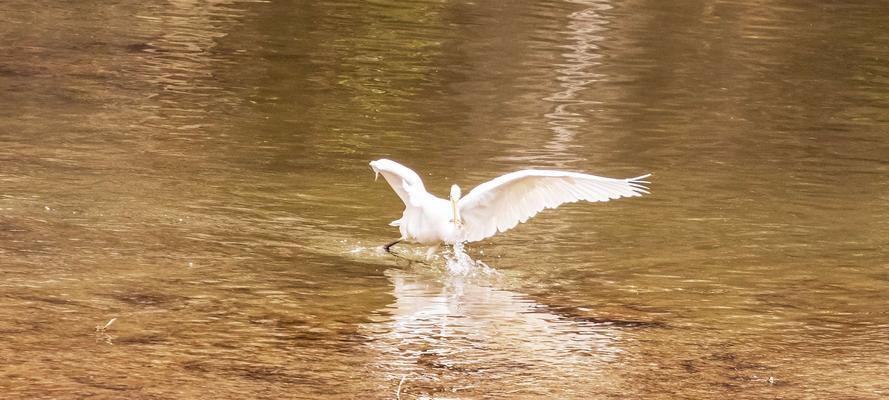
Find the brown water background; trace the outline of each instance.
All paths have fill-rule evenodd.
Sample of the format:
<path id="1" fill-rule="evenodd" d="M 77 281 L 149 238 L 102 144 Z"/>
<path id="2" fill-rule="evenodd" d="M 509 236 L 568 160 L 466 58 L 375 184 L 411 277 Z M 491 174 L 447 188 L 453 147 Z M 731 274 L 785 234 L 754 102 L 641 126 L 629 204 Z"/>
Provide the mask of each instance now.
<path id="1" fill-rule="evenodd" d="M 879 399 L 889 395 L 889 4 L 877 1 L 477 1 L 262 1 L 141 1 L 137 2 L 0 2 L 0 398 L 183 399 L 305 398 L 600 399 Z M 401 205 L 384 182 L 375 182 L 367 162 L 383 156 L 417 169 L 430 189 L 443 197 L 453 182 L 467 189 L 500 174 L 527 167 L 568 169 L 617 178 L 652 172 L 651 196 L 602 204 L 573 204 L 545 213 L 507 233 L 470 247 L 470 254 L 498 272 L 454 275 L 437 262 L 408 265 L 377 249 L 398 235 L 387 223 L 400 215 Z"/>

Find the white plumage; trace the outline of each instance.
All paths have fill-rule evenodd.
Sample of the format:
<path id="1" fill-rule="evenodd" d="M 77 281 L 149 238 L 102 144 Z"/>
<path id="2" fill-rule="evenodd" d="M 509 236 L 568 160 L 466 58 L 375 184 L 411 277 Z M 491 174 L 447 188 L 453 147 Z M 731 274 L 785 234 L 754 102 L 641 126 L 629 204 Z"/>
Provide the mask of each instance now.
<path id="1" fill-rule="evenodd" d="M 506 174 L 477 186 L 460 199 L 460 187 L 452 186 L 450 201 L 439 198 L 427 192 L 420 177 L 412 170 L 396 162 L 385 159 L 370 162 L 370 166 L 377 175 L 381 174 L 406 205 L 402 217 L 391 224 L 400 228 L 401 240 L 429 245 L 450 244 L 479 241 L 510 229 L 530 218 L 546 208 L 555 208 L 564 203 L 580 201 L 602 202 L 623 197 L 635 197 L 648 193 L 644 179 L 651 174 L 628 179 L 613 179 L 580 173 L 550 170 L 523 170 Z"/>

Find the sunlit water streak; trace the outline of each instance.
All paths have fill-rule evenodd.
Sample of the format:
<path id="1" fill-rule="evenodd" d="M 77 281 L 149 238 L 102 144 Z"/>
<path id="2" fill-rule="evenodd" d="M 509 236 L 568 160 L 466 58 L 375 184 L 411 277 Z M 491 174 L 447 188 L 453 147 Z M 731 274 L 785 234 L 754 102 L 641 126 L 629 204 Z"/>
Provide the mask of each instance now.
<path id="1" fill-rule="evenodd" d="M 602 13 L 612 8 L 609 4 L 601 1 L 576 1 L 588 8 L 569 14 L 566 34 L 573 43 L 563 46 L 565 63 L 559 65 L 557 81 L 563 90 L 543 99 L 555 104 L 553 111 L 545 114 L 554 135 L 543 148 L 548 151 L 548 162 L 559 168 L 565 168 L 582 159 L 573 153 L 572 148 L 581 147 L 574 141 L 579 129 L 589 120 L 583 116 L 594 111 L 597 104 L 602 105 L 601 101 L 589 100 L 580 93 L 606 77 L 596 70 L 603 57 L 600 44 L 605 38 L 602 33 L 607 29 L 608 19 L 603 17 Z"/>

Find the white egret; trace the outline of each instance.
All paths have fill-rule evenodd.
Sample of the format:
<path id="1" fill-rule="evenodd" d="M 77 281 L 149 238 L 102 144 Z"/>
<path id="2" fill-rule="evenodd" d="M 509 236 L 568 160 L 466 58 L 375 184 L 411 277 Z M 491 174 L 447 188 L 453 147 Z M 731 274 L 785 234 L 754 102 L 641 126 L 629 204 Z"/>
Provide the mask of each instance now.
<path id="1" fill-rule="evenodd" d="M 650 174 L 628 179 L 615 179 L 574 172 L 550 170 L 523 170 L 509 173 L 479 185 L 461 198 L 460 186 L 452 185 L 449 200 L 445 200 L 428 193 L 419 175 L 410 169 L 386 158 L 370 162 L 376 180 L 381 174 L 405 204 L 405 209 L 401 218 L 389 224 L 399 228 L 401 235 L 399 239 L 385 245 L 384 249 L 390 252 L 390 247 L 402 241 L 427 245 L 431 245 L 428 256 L 442 243 L 452 245 L 459 243 L 479 241 L 512 228 L 547 208 L 555 208 L 564 203 L 577 201 L 602 202 L 623 197 L 635 197 L 648 193 L 645 180 Z"/>

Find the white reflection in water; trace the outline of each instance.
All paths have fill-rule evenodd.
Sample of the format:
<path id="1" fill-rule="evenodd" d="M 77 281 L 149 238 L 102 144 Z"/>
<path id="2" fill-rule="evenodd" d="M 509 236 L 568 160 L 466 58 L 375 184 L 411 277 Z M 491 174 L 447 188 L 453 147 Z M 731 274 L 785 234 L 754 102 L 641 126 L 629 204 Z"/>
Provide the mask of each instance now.
<path id="1" fill-rule="evenodd" d="M 394 303 L 379 311 L 386 318 L 362 327 L 368 337 L 368 343 L 378 355 L 375 365 L 370 366 L 376 380 L 391 384 L 406 376 L 415 393 L 424 391 L 499 390 L 508 386 L 517 392 L 548 393 L 557 388 L 547 387 L 548 382 L 559 382 L 560 390 L 575 385 L 579 387 L 593 381 L 601 382 L 603 369 L 618 359 L 620 334 L 619 328 L 557 313 L 551 307 L 537 302 L 520 293 L 499 289 L 479 275 L 475 277 L 389 269 L 386 274 L 393 286 Z"/>
<path id="2" fill-rule="evenodd" d="M 592 84 L 603 79 L 605 75 L 595 72 L 596 67 L 601 64 L 602 53 L 598 43 L 604 40 L 603 36 L 608 20 L 601 15 L 601 11 L 611 9 L 611 5 L 598 1 L 572 1 L 589 6 L 588 8 L 569 14 L 565 34 L 571 42 L 561 47 L 568 51 L 561 55 L 566 61 L 558 66 L 558 74 L 557 79 L 562 90 L 544 99 L 555 104 L 553 111 L 545 114 L 553 134 L 551 139 L 543 146 L 547 153 L 544 157 L 550 158 L 556 167 L 563 167 L 581 159 L 571 148 L 580 146 L 574 143 L 578 127 L 583 126 L 588 121 L 583 116 L 596 102 L 582 98 L 581 93 Z"/>

